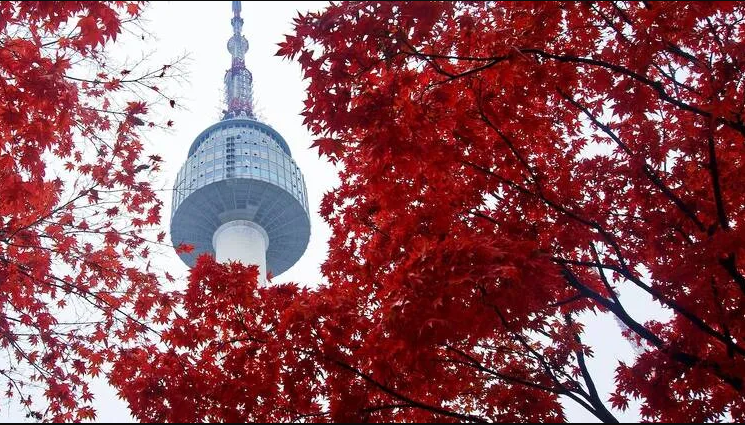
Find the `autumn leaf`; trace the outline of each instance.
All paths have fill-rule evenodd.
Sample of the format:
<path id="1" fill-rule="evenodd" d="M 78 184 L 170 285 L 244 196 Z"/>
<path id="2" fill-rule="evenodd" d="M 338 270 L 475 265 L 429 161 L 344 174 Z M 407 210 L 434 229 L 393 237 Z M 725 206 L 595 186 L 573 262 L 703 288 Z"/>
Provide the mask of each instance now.
<path id="1" fill-rule="evenodd" d="M 194 248 L 193 244 L 182 243 L 176 246 L 175 247 L 176 253 L 179 254 L 185 253 L 189 253 L 193 252 Z"/>

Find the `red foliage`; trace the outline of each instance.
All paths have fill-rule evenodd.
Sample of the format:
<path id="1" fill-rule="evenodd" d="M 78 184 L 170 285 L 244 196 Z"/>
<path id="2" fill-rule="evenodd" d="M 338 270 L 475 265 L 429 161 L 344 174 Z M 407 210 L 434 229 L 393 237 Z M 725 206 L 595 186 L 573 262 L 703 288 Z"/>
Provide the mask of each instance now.
<path id="1" fill-rule="evenodd" d="M 612 408 L 625 410 L 631 398 L 641 398 L 643 419 L 670 421 L 744 420 L 745 311 L 745 175 L 740 169 L 745 158 L 745 5 L 741 2 L 630 3 L 540 2 L 343 2 L 296 19 L 296 32 L 280 45 L 279 55 L 297 58 L 310 82 L 305 118 L 320 152 L 341 163 L 341 186 L 327 194 L 320 208 L 333 230 L 328 259 L 321 267 L 330 284 L 309 292 L 290 286 L 257 288 L 253 269 L 199 259 L 182 309 L 164 333 L 164 347 L 148 344 L 124 353 L 111 376 L 137 417 L 148 420 L 525 421 L 564 420 L 559 396 L 567 396 L 604 421 L 614 421 Z M 615 315 L 643 349 L 633 363 L 618 366 L 615 393 L 607 400 L 598 392 L 585 360 L 593 351 L 580 339 L 588 310 Z M 615 291 L 631 286 L 642 288 L 673 314 L 671 320 L 650 323 L 632 315 Z"/>

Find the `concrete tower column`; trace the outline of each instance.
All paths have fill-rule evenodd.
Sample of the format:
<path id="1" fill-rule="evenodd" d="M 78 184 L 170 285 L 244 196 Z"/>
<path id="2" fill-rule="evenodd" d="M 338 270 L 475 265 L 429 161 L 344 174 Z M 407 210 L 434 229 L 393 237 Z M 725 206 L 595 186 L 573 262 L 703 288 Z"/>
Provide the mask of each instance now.
<path id="1" fill-rule="evenodd" d="M 245 265 L 257 265 L 259 269 L 259 283 L 262 284 L 266 282 L 266 253 L 269 243 L 269 238 L 265 230 L 259 225 L 251 221 L 245 220 L 233 220 L 222 225 L 214 232 L 212 242 L 217 262 L 239 261 Z"/>

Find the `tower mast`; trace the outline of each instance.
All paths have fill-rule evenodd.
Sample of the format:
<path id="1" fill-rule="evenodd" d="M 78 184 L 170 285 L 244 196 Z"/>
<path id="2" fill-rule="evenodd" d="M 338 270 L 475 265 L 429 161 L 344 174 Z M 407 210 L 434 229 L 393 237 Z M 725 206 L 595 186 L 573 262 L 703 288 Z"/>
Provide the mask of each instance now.
<path id="1" fill-rule="evenodd" d="M 231 66 L 226 72 L 225 77 L 226 102 L 227 106 L 223 119 L 240 117 L 255 118 L 253 107 L 253 80 L 252 73 L 245 67 L 245 56 L 249 47 L 249 43 L 242 33 L 242 29 L 244 21 L 241 16 L 241 1 L 232 1 L 233 16 L 231 22 L 233 33 L 227 44 L 228 50 L 232 57 Z"/>

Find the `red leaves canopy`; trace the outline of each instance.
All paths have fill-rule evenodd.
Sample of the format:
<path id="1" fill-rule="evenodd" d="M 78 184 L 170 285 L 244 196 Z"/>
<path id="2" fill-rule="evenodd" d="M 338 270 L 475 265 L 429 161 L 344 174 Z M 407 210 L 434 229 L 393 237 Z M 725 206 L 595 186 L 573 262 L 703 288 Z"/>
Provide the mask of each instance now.
<path id="1" fill-rule="evenodd" d="M 742 2 L 631 3 L 529 2 L 358 2 L 336 4 L 296 19 L 296 32 L 280 44 L 280 55 L 297 58 L 310 82 L 304 115 L 321 153 L 342 164 L 340 187 L 326 195 L 320 210 L 333 228 L 328 259 L 321 268 L 329 284 L 311 292 L 291 287 L 257 288 L 251 272 L 236 265 L 220 266 L 202 258 L 189 283 L 194 296 L 166 333 L 168 351 L 151 345 L 128 352 L 112 376 L 138 417 L 151 420 L 552 421 L 565 419 L 558 396 L 567 396 L 603 421 L 615 421 L 612 409 L 625 409 L 631 397 L 641 399 L 644 420 L 678 421 L 745 420 L 744 230 L 745 76 L 744 6 Z M 617 367 L 615 392 L 608 401 L 598 391 L 585 359 L 593 352 L 581 339 L 588 310 L 614 314 L 642 349 L 634 362 Z M 642 288 L 673 315 L 667 322 L 648 322 L 630 313 L 621 294 L 628 287 Z"/>

